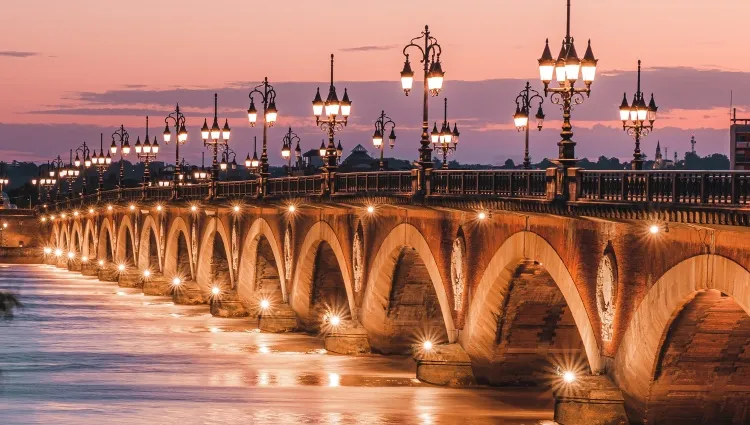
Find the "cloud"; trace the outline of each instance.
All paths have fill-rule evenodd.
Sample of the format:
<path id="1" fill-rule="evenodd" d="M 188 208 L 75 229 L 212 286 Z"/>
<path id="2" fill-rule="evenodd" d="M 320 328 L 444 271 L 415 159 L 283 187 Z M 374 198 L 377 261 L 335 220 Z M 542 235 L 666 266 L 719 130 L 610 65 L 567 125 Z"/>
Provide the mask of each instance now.
<path id="1" fill-rule="evenodd" d="M 40 53 L 36 52 L 14 51 L 0 51 L 0 56 L 5 57 L 23 58 L 40 55 Z"/>
<path id="2" fill-rule="evenodd" d="M 345 52 L 357 52 L 378 51 L 389 50 L 397 47 L 397 45 L 393 44 L 391 45 L 370 45 L 353 47 L 347 48 L 342 48 L 338 50 Z"/>

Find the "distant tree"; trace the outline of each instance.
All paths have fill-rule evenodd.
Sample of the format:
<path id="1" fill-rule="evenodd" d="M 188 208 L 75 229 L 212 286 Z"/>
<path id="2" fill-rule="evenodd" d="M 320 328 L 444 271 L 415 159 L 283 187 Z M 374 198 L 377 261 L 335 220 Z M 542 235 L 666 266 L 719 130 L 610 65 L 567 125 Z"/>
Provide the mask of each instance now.
<path id="1" fill-rule="evenodd" d="M 516 167 L 514 161 L 511 159 L 507 159 L 504 163 L 504 165 L 500 168 L 507 169 L 515 169 Z"/>

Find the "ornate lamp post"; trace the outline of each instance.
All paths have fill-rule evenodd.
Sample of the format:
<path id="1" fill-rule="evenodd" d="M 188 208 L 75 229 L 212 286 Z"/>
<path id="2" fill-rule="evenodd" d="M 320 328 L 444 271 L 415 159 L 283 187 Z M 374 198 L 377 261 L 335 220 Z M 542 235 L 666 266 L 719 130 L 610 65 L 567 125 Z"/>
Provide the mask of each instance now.
<path id="1" fill-rule="evenodd" d="M 9 184 L 9 180 L 7 177 L 5 170 L 3 169 L 2 173 L 0 173 L 0 192 L 2 192 L 4 187 L 5 186 Z"/>
<path id="2" fill-rule="evenodd" d="M 198 183 L 207 181 L 212 178 L 212 172 L 207 171 L 204 165 L 205 155 L 204 157 L 205 152 L 202 152 L 202 158 L 201 167 L 193 170 L 193 177 Z"/>
<path id="3" fill-rule="evenodd" d="M 97 155 L 95 149 L 91 158 L 93 164 L 97 169 L 98 175 L 97 196 L 97 200 L 100 201 L 101 199 L 101 193 L 103 189 L 103 175 L 106 169 L 111 165 L 112 159 L 109 151 L 108 150 L 106 156 L 104 155 L 103 142 L 103 133 L 100 133 L 100 153 L 101 154 Z"/>
<path id="4" fill-rule="evenodd" d="M 60 177 L 65 179 L 68 185 L 69 199 L 73 200 L 74 193 L 73 186 L 75 181 L 78 177 L 80 175 L 80 171 L 78 167 L 74 167 L 73 158 L 73 151 L 71 148 L 70 153 L 70 161 L 68 165 L 60 169 L 59 173 Z"/>
<path id="5" fill-rule="evenodd" d="M 572 105 L 582 104 L 585 99 L 582 94 L 590 95 L 590 87 L 595 78 L 597 62 L 592 52 L 590 40 L 583 60 L 579 60 L 574 44 L 574 39 L 570 35 L 570 0 L 567 0 L 567 24 L 566 35 L 559 54 L 557 60 L 553 59 L 547 40 L 542 56 L 538 61 L 541 79 L 544 84 L 545 97 L 552 92 L 551 100 L 553 104 L 561 105 L 563 111 L 562 140 L 558 143 L 559 155 L 556 161 L 564 170 L 575 165 L 576 161 L 574 148 L 576 144 L 572 139 L 573 134 L 570 120 L 571 116 Z M 585 87 L 574 87 L 580 75 L 583 79 Z M 558 83 L 559 87 L 550 88 L 549 85 L 553 78 L 553 73 Z M 566 188 L 561 194 L 567 197 L 567 185 L 562 185 Z"/>
<path id="6" fill-rule="evenodd" d="M 129 136 L 128 132 L 125 130 L 123 125 L 112 134 L 112 142 L 110 146 L 110 151 L 113 156 L 118 152 L 118 143 L 119 141 L 120 155 L 120 163 L 118 179 L 118 189 L 122 189 L 124 182 L 124 156 L 126 156 L 130 153 Z M 118 142 L 115 141 L 117 136 Z"/>
<path id="7" fill-rule="evenodd" d="M 225 176 L 228 181 L 229 175 L 228 169 L 235 170 L 237 166 L 236 159 L 236 155 L 234 151 L 227 145 L 224 149 L 222 153 L 222 159 L 219 165 L 220 166 L 220 170 L 226 172 Z"/>
<path id="8" fill-rule="evenodd" d="M 248 152 L 245 162 L 245 166 L 251 174 L 257 174 L 259 168 L 260 162 L 257 155 L 257 137 L 254 137 L 254 154 L 251 160 Z"/>
<path id="9" fill-rule="evenodd" d="M 375 148 L 380 149 L 380 154 L 379 171 L 384 171 L 384 147 L 383 139 L 388 127 L 390 126 L 389 145 L 391 149 L 394 149 L 396 137 L 395 132 L 395 122 L 382 111 L 379 117 L 375 122 L 375 130 L 372 141 Z"/>
<path id="10" fill-rule="evenodd" d="M 433 166 L 432 159 L 432 149 L 430 145 L 428 103 L 429 95 L 438 96 L 443 84 L 444 74 L 440 61 L 440 57 L 442 50 L 436 39 L 430 35 L 429 27 L 425 24 L 425 28 L 419 37 L 414 38 L 404 47 L 403 52 L 406 59 L 401 75 L 401 81 L 404 92 L 408 96 L 413 84 L 414 73 L 411 68 L 407 50 L 411 47 L 416 48 L 422 54 L 419 58 L 423 66 L 424 75 L 423 88 L 423 117 L 419 164 L 423 172 L 419 180 L 419 186 L 421 190 L 425 190 L 426 178 Z M 414 42 L 424 40 L 424 47 Z"/>
<path id="11" fill-rule="evenodd" d="M 91 153 L 85 141 L 75 150 L 76 155 L 73 162 L 76 168 L 83 168 L 82 186 L 81 194 L 83 197 L 86 193 L 87 180 L 86 177 L 86 171 L 92 164 L 90 153 Z M 82 162 L 80 158 L 79 154 L 84 158 Z M 83 167 L 81 166 L 83 162 Z"/>
<path id="12" fill-rule="evenodd" d="M 50 164 L 52 168 L 49 172 L 50 177 L 55 177 L 55 174 L 59 178 L 55 180 L 57 184 L 53 185 L 56 191 L 55 197 L 58 202 L 61 196 L 62 188 L 62 179 L 60 179 L 62 170 L 64 171 L 65 165 L 59 154 L 57 157 L 52 160 Z"/>
<path id="13" fill-rule="evenodd" d="M 658 108 L 655 103 L 653 92 L 648 106 L 645 102 L 645 98 L 641 90 L 641 60 L 638 61 L 637 82 L 637 90 L 634 95 L 633 104 L 629 106 L 627 100 L 627 93 L 624 94 L 622 103 L 620 107 L 620 118 L 623 123 L 623 130 L 635 139 L 634 159 L 632 165 L 632 170 L 642 170 L 643 158 L 640 148 L 640 139 L 647 136 L 653 129 L 653 125 L 656 119 L 656 115 Z"/>
<path id="14" fill-rule="evenodd" d="M 177 138 L 175 145 L 175 165 L 174 180 L 176 183 L 179 179 L 180 171 L 180 162 L 179 149 L 180 145 L 186 143 L 188 134 L 185 124 L 185 116 L 180 111 L 179 104 L 176 104 L 175 111 L 171 112 L 165 119 L 165 129 L 163 133 L 164 142 L 168 145 L 171 139 L 171 134 L 169 125 L 172 120 Z"/>
<path id="15" fill-rule="evenodd" d="M 231 131 L 226 118 L 223 128 L 219 128 L 218 117 L 218 96 L 215 92 L 214 99 L 214 119 L 210 130 L 207 124 L 207 120 L 204 119 L 204 124 L 201 130 L 201 134 L 204 145 L 210 148 L 213 155 L 212 159 L 210 197 L 213 197 L 215 193 L 215 183 L 219 178 L 219 170 L 218 157 L 219 145 L 227 149 Z"/>
<path id="16" fill-rule="evenodd" d="M 137 159 L 140 161 L 144 162 L 143 186 L 144 198 L 145 196 L 145 192 L 150 180 L 150 164 L 152 160 L 155 160 L 160 148 L 156 136 L 154 138 L 153 145 L 150 141 L 149 136 L 149 119 L 146 115 L 146 133 L 144 143 L 141 144 L 139 136 L 134 147 Z"/>
<path id="17" fill-rule="evenodd" d="M 432 131 L 430 135 L 432 143 L 442 154 L 443 158 L 442 165 L 442 169 L 448 169 L 447 157 L 452 153 L 456 152 L 460 134 L 457 129 L 457 126 L 454 122 L 454 129 L 450 130 L 450 124 L 447 120 L 447 98 L 444 98 L 444 121 L 439 132 L 435 123 Z"/>
<path id="18" fill-rule="evenodd" d="M 250 125 L 254 128 L 257 121 L 257 110 L 254 104 L 254 94 L 258 95 L 263 105 L 263 111 L 264 115 L 263 128 L 262 151 L 260 158 L 259 167 L 256 171 L 260 176 L 259 187 L 262 195 L 266 193 L 266 183 L 270 175 L 269 170 L 267 147 L 267 132 L 268 128 L 273 126 L 277 119 L 278 113 L 275 102 L 276 92 L 272 85 L 268 84 L 267 76 L 262 83 L 254 87 L 249 93 L 250 105 L 247 111 Z"/>
<path id="19" fill-rule="evenodd" d="M 535 90 L 532 89 L 528 81 L 525 87 L 519 94 L 516 99 L 516 110 L 513 118 L 516 127 L 518 131 L 525 130 L 525 145 L 523 165 L 524 169 L 530 169 L 531 165 L 529 153 L 529 113 L 535 100 L 539 103 L 537 112 L 535 116 L 537 123 L 537 129 L 541 131 L 545 116 L 543 112 L 542 105 L 545 99 Z"/>
<path id="20" fill-rule="evenodd" d="M 38 179 L 32 179 L 32 184 L 39 185 L 38 200 L 41 201 L 42 197 L 42 189 L 45 189 L 46 193 L 46 199 L 49 203 L 50 199 L 50 193 L 53 187 L 57 184 L 57 180 L 55 177 L 55 172 L 48 160 L 46 168 L 44 172 L 42 172 L 42 164 L 39 168 L 39 175 Z"/>
<path id="21" fill-rule="evenodd" d="M 334 142 L 336 132 L 341 131 L 347 124 L 351 109 L 352 103 L 350 99 L 346 87 L 343 98 L 339 101 L 334 84 L 333 76 L 334 66 L 334 55 L 331 53 L 331 64 L 329 93 L 325 102 L 321 99 L 319 86 L 313 102 L 313 111 L 316 121 L 316 125 L 328 135 L 328 145 L 321 144 L 320 152 L 323 154 L 324 148 L 326 154 L 322 155 L 324 162 L 323 170 L 328 176 L 326 183 L 327 185 L 327 190 L 330 190 L 334 174 L 338 166 L 338 162 L 343 151 L 340 141 L 337 147 Z M 324 112 L 325 112 L 325 118 L 321 118 Z"/>
<path id="22" fill-rule="evenodd" d="M 292 145 L 296 140 L 295 158 L 298 162 L 301 154 L 300 141 L 299 137 L 296 133 L 292 132 L 291 127 L 289 127 L 288 131 L 284 136 L 282 140 L 282 148 L 281 152 L 283 160 L 284 159 L 288 161 L 287 169 L 287 173 L 290 177 L 292 174 L 292 167 L 291 163 L 292 153 Z"/>

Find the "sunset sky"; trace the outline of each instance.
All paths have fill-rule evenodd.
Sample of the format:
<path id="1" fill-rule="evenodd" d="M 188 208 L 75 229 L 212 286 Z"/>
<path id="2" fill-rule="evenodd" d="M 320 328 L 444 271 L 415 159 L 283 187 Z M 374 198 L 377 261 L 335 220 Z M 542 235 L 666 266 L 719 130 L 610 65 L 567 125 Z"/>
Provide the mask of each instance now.
<path id="1" fill-rule="evenodd" d="M 152 135 L 161 132 L 164 117 L 177 101 L 186 111 L 190 136 L 184 152 L 189 162 L 198 163 L 202 149 L 198 128 L 212 112 L 213 92 L 219 92 L 220 117 L 226 117 L 235 131 L 231 145 L 243 159 L 261 129 L 250 129 L 246 122 L 247 92 L 266 75 L 278 91 L 279 124 L 269 132 L 271 164 L 280 164 L 281 137 L 289 124 L 302 138 L 303 150 L 317 147 L 324 134 L 314 126 L 311 104 L 317 86 L 327 87 L 329 53 L 336 53 L 336 85 L 341 95 L 347 86 L 354 105 L 349 127 L 339 135 L 347 151 L 359 143 L 371 149 L 372 124 L 382 108 L 396 121 L 398 138 L 394 156 L 416 160 L 421 116 L 421 92 L 404 98 L 397 78 L 404 61 L 401 49 L 428 24 L 443 48 L 443 68 L 446 72 L 445 91 L 431 101 L 431 121 L 442 121 L 442 95 L 449 97 L 449 121 L 457 121 L 462 134 L 457 161 L 501 164 L 506 158 L 521 159 L 523 138 L 512 126 L 515 97 L 527 79 L 539 90 L 537 63 L 547 37 L 556 51 L 565 32 L 565 0 L 465 0 L 401 0 L 316 2 L 293 0 L 271 2 L 130 0 L 126 2 L 91 0 L 25 0 L 5 3 L 0 23 L 0 160 L 46 160 L 84 142 L 98 142 L 100 131 L 107 137 L 122 123 L 134 138 L 144 133 L 145 114 L 151 115 Z M 656 131 L 646 139 L 644 150 L 650 158 L 657 140 L 682 156 L 695 133 L 698 153 L 727 152 L 730 90 L 734 91 L 734 106 L 750 115 L 750 59 L 745 28 L 750 11 L 748 0 L 633 0 L 629 1 L 573 0 L 572 33 L 581 56 L 589 37 L 599 62 L 599 76 L 590 98 L 572 113 L 578 157 L 618 156 L 624 159 L 632 155 L 632 141 L 619 127 L 617 108 L 625 91 L 631 99 L 635 86 L 635 66 L 639 57 L 644 62 L 643 87 L 647 95 L 654 91 L 661 112 Z M 561 112 L 545 101 L 548 121 L 543 132 L 532 134 L 532 159 L 556 155 Z M 168 146 L 159 159 L 173 160 L 173 147 Z"/>

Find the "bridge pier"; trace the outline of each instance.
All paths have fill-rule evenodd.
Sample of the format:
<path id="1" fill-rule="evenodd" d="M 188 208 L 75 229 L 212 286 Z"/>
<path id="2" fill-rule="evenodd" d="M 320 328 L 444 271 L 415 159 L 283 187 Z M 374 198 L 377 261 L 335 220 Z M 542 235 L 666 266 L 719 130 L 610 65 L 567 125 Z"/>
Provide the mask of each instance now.
<path id="1" fill-rule="evenodd" d="M 296 315 L 288 303 L 284 303 L 272 306 L 271 306 L 259 315 L 259 328 L 261 331 L 273 333 L 279 333 L 292 332 L 296 330 L 298 326 Z"/>
<path id="2" fill-rule="evenodd" d="M 371 352 L 368 336 L 366 331 L 362 326 L 348 320 L 344 320 L 337 326 L 332 326 L 324 338 L 325 349 L 333 353 L 351 355 L 366 354 Z"/>
<path id="3" fill-rule="evenodd" d="M 126 288 L 143 288 L 143 278 L 141 272 L 124 272 L 119 274 L 118 281 L 118 286 Z"/>
<path id="4" fill-rule="evenodd" d="M 63 256 L 58 256 L 56 259 L 55 266 L 58 268 L 68 269 L 68 261 L 67 257 Z"/>
<path id="5" fill-rule="evenodd" d="M 471 360 L 469 356 L 459 344 L 434 345 L 430 349 L 426 349 L 421 345 L 413 346 L 414 358 L 417 364 L 416 378 L 421 381 L 436 385 L 446 385 L 455 386 L 472 385 L 476 383 L 471 365 Z"/>
<path id="6" fill-rule="evenodd" d="M 55 265 L 57 260 L 56 259 L 54 256 L 50 255 L 45 255 L 43 262 L 44 264 L 49 265 Z"/>
<path id="7" fill-rule="evenodd" d="M 118 282 L 119 278 L 119 274 L 115 267 L 102 266 L 98 270 L 98 280 L 106 282 Z"/>
<path id="8" fill-rule="evenodd" d="M 68 269 L 69 271 L 80 272 L 82 267 L 80 261 L 76 259 L 74 259 L 68 261 Z"/>
<path id="9" fill-rule="evenodd" d="M 248 312 L 242 304 L 236 292 L 229 292 L 229 291 L 217 296 L 210 298 L 210 311 L 213 316 L 227 318 L 246 317 L 248 316 Z"/>
<path id="10" fill-rule="evenodd" d="M 206 304 L 208 300 L 206 295 L 201 289 L 197 282 L 193 281 L 182 281 L 179 285 L 175 287 L 172 295 L 174 303 L 180 305 L 191 305 Z"/>
<path id="11" fill-rule="evenodd" d="M 589 375 L 580 377 L 574 383 L 564 384 L 554 392 L 555 402 L 554 420 L 561 425 L 625 425 L 629 423 L 625 410 L 623 394 L 611 381 L 608 377 L 602 375 L 596 376 Z"/>
<path id="12" fill-rule="evenodd" d="M 80 271 L 82 275 L 87 276 L 97 276 L 98 274 L 98 269 L 97 264 L 93 261 L 89 260 L 91 261 L 83 262 L 81 263 L 81 267 Z"/>
<path id="13" fill-rule="evenodd" d="M 159 273 L 152 273 L 148 278 L 144 278 L 142 287 L 144 295 L 153 296 L 167 296 L 171 295 L 171 284 L 169 280 Z"/>

